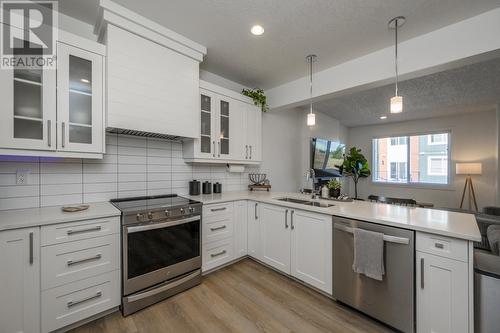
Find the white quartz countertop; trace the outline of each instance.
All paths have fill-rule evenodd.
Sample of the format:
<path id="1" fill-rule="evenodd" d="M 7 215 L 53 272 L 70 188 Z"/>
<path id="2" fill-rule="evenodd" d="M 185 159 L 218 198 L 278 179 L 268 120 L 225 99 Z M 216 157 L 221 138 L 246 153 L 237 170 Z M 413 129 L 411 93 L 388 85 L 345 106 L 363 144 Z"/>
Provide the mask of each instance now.
<path id="1" fill-rule="evenodd" d="M 87 210 L 79 212 L 64 212 L 61 210 L 62 206 L 57 206 L 38 208 L 8 210 L 0 211 L 0 231 L 12 229 L 41 226 L 82 220 L 116 216 L 120 216 L 121 212 L 110 203 L 108 202 L 100 202 L 98 203 L 91 203 L 89 208 Z"/>
<path id="2" fill-rule="evenodd" d="M 474 241 L 481 241 L 481 237 L 474 214 L 470 214 L 433 209 L 392 205 L 363 201 L 341 202 L 326 200 L 319 200 L 335 205 L 327 208 L 316 207 L 276 200 L 285 197 L 311 200 L 310 195 L 304 195 L 297 193 L 269 192 L 246 192 L 228 192 L 220 194 L 191 196 L 192 199 L 200 201 L 204 204 L 213 204 L 241 200 L 250 200 L 330 215 L 360 220 L 440 235 Z"/>

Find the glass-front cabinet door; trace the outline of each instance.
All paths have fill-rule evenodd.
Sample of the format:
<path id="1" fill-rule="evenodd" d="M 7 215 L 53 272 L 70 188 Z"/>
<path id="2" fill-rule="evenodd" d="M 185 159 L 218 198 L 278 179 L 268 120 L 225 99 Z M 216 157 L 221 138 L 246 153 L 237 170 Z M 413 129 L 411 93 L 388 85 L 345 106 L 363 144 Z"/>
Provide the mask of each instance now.
<path id="1" fill-rule="evenodd" d="M 216 96 L 208 91 L 201 90 L 200 97 L 200 113 L 201 119 L 199 148 L 199 157 L 204 158 L 216 158 L 216 140 L 214 136 L 215 130 L 214 122 L 216 110 L 214 109 Z"/>
<path id="2" fill-rule="evenodd" d="M 58 55 L 57 89 L 58 93 L 58 108 L 57 112 L 58 132 L 58 150 L 77 152 L 103 152 L 103 101 L 103 56 L 62 43 L 58 43 L 57 51 Z"/>
<path id="3" fill-rule="evenodd" d="M 56 69 L 50 69 L 42 67 L 34 67 L 30 68 L 0 68 L 0 148 L 47 150 L 56 150 L 56 92 L 55 88 L 56 76 Z"/>
<path id="4" fill-rule="evenodd" d="M 230 110 L 231 106 L 229 100 L 219 99 L 219 115 L 218 148 L 218 152 L 217 156 L 220 158 L 228 158 L 230 150 L 229 148 L 230 138 Z"/>

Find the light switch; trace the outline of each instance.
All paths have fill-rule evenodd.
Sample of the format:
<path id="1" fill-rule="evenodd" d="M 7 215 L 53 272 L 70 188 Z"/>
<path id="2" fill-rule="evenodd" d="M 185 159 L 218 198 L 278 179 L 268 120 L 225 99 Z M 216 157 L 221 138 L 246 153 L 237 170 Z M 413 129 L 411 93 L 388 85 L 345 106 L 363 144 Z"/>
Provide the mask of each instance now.
<path id="1" fill-rule="evenodd" d="M 30 170 L 26 169 L 18 169 L 16 173 L 16 184 L 19 185 L 25 185 L 29 184 L 29 182 Z"/>

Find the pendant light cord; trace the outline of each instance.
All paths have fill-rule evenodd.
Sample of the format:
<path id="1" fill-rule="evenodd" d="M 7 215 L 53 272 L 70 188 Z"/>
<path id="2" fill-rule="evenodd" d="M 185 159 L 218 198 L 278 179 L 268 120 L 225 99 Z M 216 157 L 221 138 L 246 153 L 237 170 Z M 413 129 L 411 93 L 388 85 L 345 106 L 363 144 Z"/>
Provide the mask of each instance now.
<path id="1" fill-rule="evenodd" d="M 313 80 L 312 76 L 313 66 L 313 59 L 312 55 L 309 59 L 310 65 L 310 113 L 313 113 L 313 104 L 312 100 L 313 92 Z"/>
<path id="2" fill-rule="evenodd" d="M 395 23 L 395 67 L 396 79 L 395 92 L 395 96 L 398 96 L 398 82 L 399 78 L 398 73 L 398 21 L 396 18 Z"/>

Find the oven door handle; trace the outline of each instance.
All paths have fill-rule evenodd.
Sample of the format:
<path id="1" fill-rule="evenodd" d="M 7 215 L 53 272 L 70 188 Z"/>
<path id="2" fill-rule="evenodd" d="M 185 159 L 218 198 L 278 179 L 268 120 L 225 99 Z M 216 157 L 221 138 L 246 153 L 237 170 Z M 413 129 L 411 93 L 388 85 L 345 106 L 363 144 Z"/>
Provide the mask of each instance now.
<path id="1" fill-rule="evenodd" d="M 143 225 L 127 227 L 126 229 L 128 234 L 150 230 L 159 229 L 178 225 L 187 223 L 201 220 L 201 218 L 198 214 L 198 216 L 194 216 L 184 219 L 160 223 Z"/>

